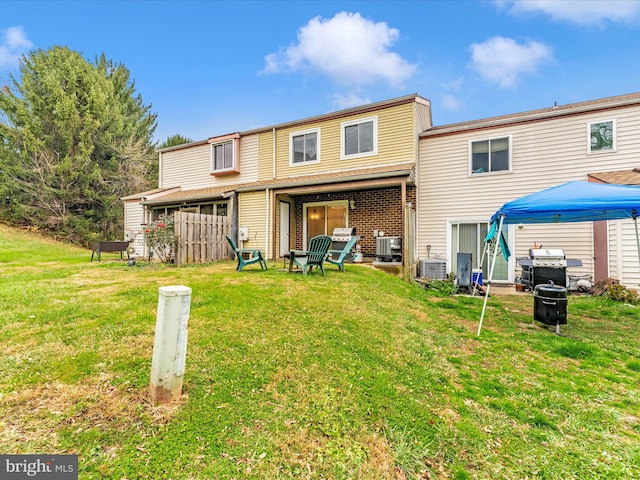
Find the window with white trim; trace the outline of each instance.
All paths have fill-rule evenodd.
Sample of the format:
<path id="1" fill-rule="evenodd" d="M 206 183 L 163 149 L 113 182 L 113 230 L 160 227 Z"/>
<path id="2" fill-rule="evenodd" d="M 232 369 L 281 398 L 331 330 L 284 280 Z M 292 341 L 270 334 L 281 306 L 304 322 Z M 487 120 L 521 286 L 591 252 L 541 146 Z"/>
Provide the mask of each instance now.
<path id="1" fill-rule="evenodd" d="M 377 155 L 378 131 L 378 121 L 377 117 L 368 117 L 357 121 L 341 122 L 341 159 Z"/>
<path id="2" fill-rule="evenodd" d="M 511 137 L 502 137 L 499 138 L 470 142 L 470 172 L 472 175 L 496 172 L 507 172 L 511 171 Z"/>
<path id="3" fill-rule="evenodd" d="M 235 167 L 235 147 L 234 149 L 235 142 L 231 140 L 223 142 L 211 144 L 211 171 L 215 173 L 218 172 L 233 171 Z"/>
<path id="4" fill-rule="evenodd" d="M 316 163 L 320 161 L 320 129 L 313 129 L 304 131 L 296 132 L 290 134 L 290 165 L 298 165 L 303 164 Z"/>
<path id="5" fill-rule="evenodd" d="M 602 152 L 610 152 L 616 150 L 616 125 L 615 120 L 609 120 L 597 122 L 589 123 L 588 127 L 589 143 L 589 153 Z"/>

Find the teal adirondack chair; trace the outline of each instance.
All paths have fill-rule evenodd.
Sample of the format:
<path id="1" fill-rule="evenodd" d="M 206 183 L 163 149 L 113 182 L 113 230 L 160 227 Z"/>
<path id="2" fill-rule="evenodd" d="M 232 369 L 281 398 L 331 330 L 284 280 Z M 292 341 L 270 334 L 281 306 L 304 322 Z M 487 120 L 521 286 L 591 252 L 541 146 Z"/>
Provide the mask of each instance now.
<path id="1" fill-rule="evenodd" d="M 262 255 L 261 251 L 258 249 L 238 249 L 232 238 L 228 235 L 225 236 L 232 249 L 237 259 L 238 263 L 236 269 L 239 273 L 244 266 L 250 265 L 256 263 L 260 264 L 261 269 L 267 270 L 267 266 L 266 261 Z"/>
<path id="2" fill-rule="evenodd" d="M 352 237 L 346 244 L 342 250 L 329 250 L 328 255 L 326 261 L 332 264 L 337 265 L 340 271 L 345 272 L 344 261 L 347 256 L 351 251 L 355 245 L 356 241 L 358 240 L 357 237 Z M 332 258 L 333 253 L 334 254 L 338 255 L 336 259 Z"/>
<path id="3" fill-rule="evenodd" d="M 327 258 L 329 247 L 331 243 L 331 237 L 324 235 L 318 235 L 310 240 L 307 251 L 290 250 L 290 257 L 289 272 L 292 271 L 294 264 L 301 268 L 305 277 L 307 274 L 307 270 L 311 271 L 314 266 L 319 267 L 323 276 L 325 275 L 324 268 L 324 263 Z"/>

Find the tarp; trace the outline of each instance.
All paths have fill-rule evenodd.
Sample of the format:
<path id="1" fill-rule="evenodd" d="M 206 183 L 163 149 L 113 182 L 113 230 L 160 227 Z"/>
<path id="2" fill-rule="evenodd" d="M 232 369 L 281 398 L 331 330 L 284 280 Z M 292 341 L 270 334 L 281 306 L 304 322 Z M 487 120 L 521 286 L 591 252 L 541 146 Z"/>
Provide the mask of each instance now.
<path id="1" fill-rule="evenodd" d="M 491 218 L 491 223 L 495 222 L 500 216 L 504 216 L 504 224 L 517 224 L 575 222 L 622 219 L 637 217 L 640 212 L 640 186 L 632 186 L 581 181 L 573 181 L 567 183 L 530 194 L 504 204 Z"/>
<path id="2" fill-rule="evenodd" d="M 637 223 L 640 210 L 640 186 L 633 186 L 614 184 L 605 184 L 582 181 L 573 181 L 530 194 L 504 204 L 491 218 L 491 229 L 484 242 L 488 242 L 497 235 L 500 241 L 495 243 L 493 259 L 489 274 L 487 289 L 477 334 L 480 334 L 495 265 L 498 246 L 501 246 L 505 258 L 509 257 L 510 253 L 502 235 L 503 224 L 542 224 L 607 220 L 634 219 L 637 245 L 640 263 L 640 237 Z"/>

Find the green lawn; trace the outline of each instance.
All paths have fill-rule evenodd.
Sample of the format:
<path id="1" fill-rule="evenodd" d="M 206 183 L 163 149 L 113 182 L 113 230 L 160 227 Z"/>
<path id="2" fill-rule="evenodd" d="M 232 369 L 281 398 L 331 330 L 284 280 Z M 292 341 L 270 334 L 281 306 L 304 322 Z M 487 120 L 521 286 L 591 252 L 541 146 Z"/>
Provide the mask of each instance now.
<path id="1" fill-rule="evenodd" d="M 78 453 L 81 479 L 558 479 L 640 479 L 640 346 L 638 340 L 639 307 L 597 298 L 571 296 L 568 301 L 569 316 L 560 336 L 532 323 L 532 295 L 491 296 L 481 336 L 475 336 L 483 300 L 464 296 L 445 296 L 361 265 L 348 265 L 344 275 L 329 265 L 326 276 L 285 273 L 281 263 L 270 262 L 266 273 L 254 265 L 237 274 L 231 262 L 179 268 L 142 264 L 132 267 L 105 253 L 101 263 L 89 262 L 91 252 L 42 239 L 35 235 L 0 226 L 0 454 Z M 152 407 L 148 392 L 159 286 L 186 285 L 193 290 L 183 399 L 175 405 Z"/>

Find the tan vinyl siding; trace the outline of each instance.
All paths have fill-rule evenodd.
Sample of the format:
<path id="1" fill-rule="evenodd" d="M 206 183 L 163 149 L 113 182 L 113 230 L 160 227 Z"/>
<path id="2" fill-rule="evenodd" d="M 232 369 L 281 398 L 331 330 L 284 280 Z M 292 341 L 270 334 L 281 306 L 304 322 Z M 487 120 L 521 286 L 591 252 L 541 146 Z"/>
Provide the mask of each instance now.
<path id="1" fill-rule="evenodd" d="M 184 190 L 253 182 L 257 180 L 258 174 L 258 134 L 240 138 L 240 155 L 239 162 L 240 174 L 234 174 L 215 177 L 211 175 L 210 164 L 210 145 L 208 144 L 194 146 L 162 153 L 162 187 L 173 186 L 180 186 Z"/>
<path id="2" fill-rule="evenodd" d="M 261 249 L 266 255 L 270 255 L 266 250 L 267 211 L 266 210 L 267 206 L 265 190 L 253 192 L 241 193 L 238 196 L 238 203 L 239 227 L 248 227 L 249 235 L 249 240 L 245 241 L 242 248 L 254 248 Z"/>
<path id="3" fill-rule="evenodd" d="M 533 192 L 573 180 L 586 180 L 588 173 L 615 170 L 629 170 L 638 166 L 638 155 L 640 147 L 640 107 L 627 107 L 619 110 L 562 117 L 525 124 L 496 127 L 479 131 L 464 132 L 443 136 L 426 137 L 420 140 L 418 200 L 418 253 L 420 258 L 426 258 L 426 245 L 432 245 L 431 256 L 436 252 L 449 255 L 446 243 L 447 222 L 470 218 L 488 220 L 502 204 Z M 593 274 L 593 231 L 591 222 L 547 226 L 526 224 L 521 231 L 513 226 L 514 236 L 515 256 L 526 256 L 535 242 L 546 246 L 565 249 L 567 257 L 581 259 L 585 265 L 582 269 L 571 269 L 570 274 Z M 469 175 L 469 142 L 503 137 L 510 136 L 512 148 L 512 173 L 498 173 Z M 617 152 L 587 154 L 588 141 L 587 127 L 590 122 L 616 119 Z"/>
<path id="4" fill-rule="evenodd" d="M 277 142 L 277 178 L 339 171 L 362 167 L 376 166 L 409 161 L 414 161 L 416 157 L 416 137 L 414 129 L 413 103 L 409 103 L 384 110 L 346 117 L 336 118 L 314 123 L 278 130 L 276 134 Z M 350 122 L 377 116 L 378 128 L 378 150 L 377 155 L 341 160 L 341 124 L 346 121 Z M 320 162 L 306 165 L 289 166 L 290 134 L 316 128 L 320 129 L 319 141 L 320 145 Z M 272 142 L 261 141 L 261 159 L 272 152 Z M 266 167 L 261 165 L 261 178 L 265 175 L 272 176 L 272 172 L 267 173 Z"/>
<path id="5" fill-rule="evenodd" d="M 259 180 L 268 180 L 273 178 L 273 136 L 272 132 L 259 133 Z"/>

